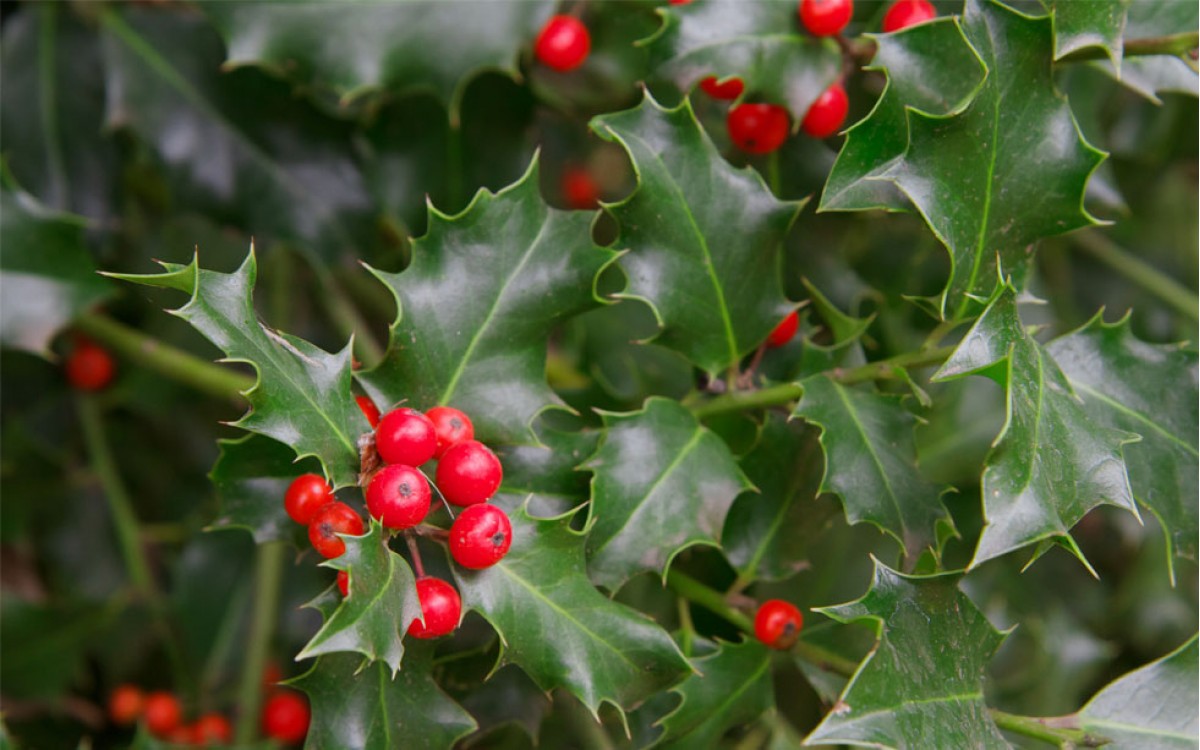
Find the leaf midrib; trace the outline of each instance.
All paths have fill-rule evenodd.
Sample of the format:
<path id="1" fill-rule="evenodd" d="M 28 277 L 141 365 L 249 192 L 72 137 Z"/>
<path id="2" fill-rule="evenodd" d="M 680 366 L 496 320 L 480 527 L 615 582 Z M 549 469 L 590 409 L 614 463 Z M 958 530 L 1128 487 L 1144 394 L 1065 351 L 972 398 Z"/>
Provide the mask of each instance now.
<path id="1" fill-rule="evenodd" d="M 761 664 L 748 679 L 744 680 L 740 686 L 733 692 L 728 694 L 727 698 L 708 711 L 708 716 L 704 718 L 691 729 L 684 733 L 681 738 L 675 738 L 674 743 L 691 735 L 695 735 L 701 728 L 720 718 L 722 713 L 726 712 L 749 688 L 757 682 L 768 669 L 771 663 L 769 658 L 763 660 Z"/>
<path id="2" fill-rule="evenodd" d="M 908 527 L 905 521 L 905 517 L 897 496 L 888 478 L 888 474 L 879 457 L 854 407 L 850 402 L 844 388 L 838 383 L 831 381 L 832 386 L 846 410 L 875 466 L 885 488 L 889 499 L 896 512 L 898 522 L 906 537 L 908 536 Z M 822 437 L 827 434 L 823 432 Z"/>
<path id="3" fill-rule="evenodd" d="M 973 255 L 972 266 L 967 283 L 963 290 L 964 296 L 955 317 L 961 316 L 970 303 L 970 297 L 965 295 L 973 292 L 982 263 L 993 200 L 995 172 L 999 149 L 1000 125 L 1000 96 L 997 94 L 992 96 L 993 114 L 993 124 L 991 138 L 991 153 L 986 176 L 983 211 Z"/>

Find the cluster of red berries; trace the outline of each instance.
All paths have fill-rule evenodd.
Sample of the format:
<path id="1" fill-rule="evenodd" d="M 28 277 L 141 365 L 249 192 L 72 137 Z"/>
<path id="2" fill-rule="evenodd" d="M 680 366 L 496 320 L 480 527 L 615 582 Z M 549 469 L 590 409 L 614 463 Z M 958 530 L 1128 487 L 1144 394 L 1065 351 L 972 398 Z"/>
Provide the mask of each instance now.
<path id="1" fill-rule="evenodd" d="M 185 722 L 182 704 L 175 695 L 166 691 L 145 692 L 136 685 L 126 683 L 119 686 L 110 694 L 107 707 L 110 720 L 118 726 L 131 726 L 141 720 L 152 735 L 175 744 L 211 747 L 230 744 L 233 739 L 232 725 L 227 717 L 217 712 L 204 713 L 192 722 Z M 292 690 L 274 688 L 264 704 L 261 717 L 263 730 L 268 737 L 290 743 L 298 743 L 306 738 L 310 717 L 308 703 L 304 696 Z"/>
<path id="2" fill-rule="evenodd" d="M 801 611 L 789 602 L 777 599 L 772 599 L 762 603 L 757 610 L 754 622 L 754 631 L 757 638 L 768 647 L 779 650 L 789 650 L 797 641 L 803 624 L 803 617 Z"/>
<path id="3" fill-rule="evenodd" d="M 76 335 L 74 339 L 74 345 L 65 360 L 64 369 L 69 384 L 77 390 L 92 392 L 101 390 L 108 386 L 115 376 L 116 368 L 112 355 L 105 349 L 86 337 Z"/>

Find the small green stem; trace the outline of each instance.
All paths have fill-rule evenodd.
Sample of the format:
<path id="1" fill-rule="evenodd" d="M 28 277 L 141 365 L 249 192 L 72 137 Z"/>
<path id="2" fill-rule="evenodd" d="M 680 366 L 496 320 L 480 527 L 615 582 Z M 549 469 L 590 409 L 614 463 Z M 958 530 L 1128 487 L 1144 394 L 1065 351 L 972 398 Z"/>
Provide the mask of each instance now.
<path id="1" fill-rule="evenodd" d="M 1194 30 L 1166 36 L 1124 40 L 1122 53 L 1123 57 L 1129 57 L 1155 55 L 1165 55 L 1180 56 L 1188 53 L 1200 44 L 1200 34 Z M 1103 59 L 1107 59 L 1107 54 L 1100 47 L 1087 47 L 1075 51 L 1059 59 L 1058 62 L 1074 62 Z"/>
<path id="2" fill-rule="evenodd" d="M 172 379 L 219 398 L 241 399 L 241 392 L 254 386 L 254 378 L 206 361 L 163 343 L 136 330 L 103 315 L 85 314 L 74 321 L 75 328 L 130 359 Z"/>
<path id="3" fill-rule="evenodd" d="M 684 597 L 680 597 L 676 600 L 681 632 L 681 650 L 685 656 L 690 658 L 692 656 L 695 631 L 690 611 L 690 605 L 688 600 Z"/>
<path id="4" fill-rule="evenodd" d="M 455 211 L 461 210 L 463 197 L 463 137 L 461 123 L 452 117 L 447 134 L 447 169 L 446 173 L 447 181 L 447 198 L 450 210 Z"/>
<path id="5" fill-rule="evenodd" d="M 745 632 L 753 635 L 753 624 L 747 616 L 729 605 L 724 594 L 672 568 L 667 574 L 667 585 L 681 596 L 711 611 Z"/>
<path id="6" fill-rule="evenodd" d="M 1012 714 L 992 708 L 989 712 L 996 725 L 1003 730 L 1022 735 L 1060 747 L 1083 747 L 1087 748 L 1100 747 L 1110 742 L 1108 738 L 1091 734 L 1079 728 L 1077 720 L 1075 716 L 1047 718 L 1030 717 Z"/>
<path id="7" fill-rule="evenodd" d="M 260 721 L 260 710 L 263 690 L 262 681 L 271 640 L 277 621 L 280 592 L 286 551 L 286 542 L 274 541 L 259 545 L 257 550 L 250 630 L 238 688 L 238 703 L 240 712 L 235 740 L 237 744 L 250 744 L 256 737 Z"/>
<path id="8" fill-rule="evenodd" d="M 1075 245 L 1152 294 L 1177 311 L 1193 320 L 1200 320 L 1200 304 L 1195 293 L 1175 280 L 1124 249 L 1103 234 L 1095 231 L 1075 233 L 1071 238 Z"/>
<path id="9" fill-rule="evenodd" d="M 800 640 L 792 647 L 793 652 L 806 661 L 824 670 L 833 672 L 846 677 L 852 676 L 858 668 L 858 664 L 809 641 Z"/>
<path id="10" fill-rule="evenodd" d="M 705 402 L 689 405 L 694 415 L 702 419 L 714 416 L 754 409 L 785 405 L 801 397 L 803 390 L 798 384 L 786 383 L 750 391 L 742 391 L 735 393 L 722 395 Z"/>
<path id="11" fill-rule="evenodd" d="M 828 373 L 833 380 L 844 385 L 849 385 L 876 380 L 886 380 L 898 378 L 894 368 L 906 369 L 926 367 L 942 363 L 953 353 L 957 345 L 907 352 L 893 357 L 846 370 L 836 368 Z"/>
<path id="12" fill-rule="evenodd" d="M 781 171 L 779 149 L 771 152 L 767 159 L 768 184 L 773 194 L 778 198 L 781 194 Z"/>

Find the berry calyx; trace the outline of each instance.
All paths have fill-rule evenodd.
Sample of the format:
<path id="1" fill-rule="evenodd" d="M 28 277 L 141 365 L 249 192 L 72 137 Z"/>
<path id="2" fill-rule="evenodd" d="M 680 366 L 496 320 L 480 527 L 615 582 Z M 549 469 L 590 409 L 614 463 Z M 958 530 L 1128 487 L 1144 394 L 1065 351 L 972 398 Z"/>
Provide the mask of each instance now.
<path id="1" fill-rule="evenodd" d="M 503 558 L 510 548 L 512 539 L 512 527 L 507 515 L 502 509 L 490 504 L 475 504 L 463 510 L 455 520 L 449 533 L 449 550 L 454 560 L 463 567 L 475 570 L 490 567 Z"/>
<path id="2" fill-rule="evenodd" d="M 364 534 L 364 524 L 358 513 L 345 503 L 333 501 L 320 508 L 310 523 L 308 531 L 310 542 L 319 554 L 326 558 L 337 558 L 345 552 L 345 542 L 336 534 L 359 535 Z"/>
<path id="3" fill-rule="evenodd" d="M 146 695 L 144 703 L 144 717 L 147 728 L 153 734 L 161 737 L 165 736 L 180 726 L 182 717 L 182 709 L 180 703 L 176 697 L 166 691 L 156 691 Z"/>
<path id="4" fill-rule="evenodd" d="M 309 473 L 300 476 L 293 480 L 285 493 L 284 504 L 286 512 L 293 521 L 305 525 L 310 524 L 317 511 L 326 504 L 334 501 L 332 490 L 326 482 L 323 477 Z"/>
<path id="5" fill-rule="evenodd" d="M 436 578 L 427 576 L 416 580 L 416 588 L 424 620 L 424 625 L 418 617 L 412 620 L 407 632 L 414 637 L 421 639 L 431 639 L 449 634 L 457 627 L 461 616 L 461 600 L 457 591 L 449 583 Z"/>
<path id="6" fill-rule="evenodd" d="M 782 600 L 774 599 L 762 603 L 756 614 L 754 624 L 755 636 L 771 649 L 784 650 L 791 648 L 797 640 L 803 624 L 803 616 L 799 609 L 790 603 Z"/>
<path id="7" fill-rule="evenodd" d="M 815 138 L 822 139 L 835 134 L 841 127 L 845 120 L 849 107 L 848 97 L 840 82 L 835 82 L 818 97 L 810 107 L 801 123 L 801 127 L 805 133 Z"/>
<path id="8" fill-rule="evenodd" d="M 413 409 L 407 408 L 399 408 L 389 412 L 380 419 L 375 431 L 376 448 L 381 459 L 388 464 L 402 464 L 414 467 L 423 464 L 434 456 L 437 446 L 437 437 L 434 425 L 427 416 Z"/>
<path id="9" fill-rule="evenodd" d="M 337 572 L 336 581 L 338 588 L 343 598 L 348 597 L 349 595 L 349 573 L 343 569 Z"/>
<path id="10" fill-rule="evenodd" d="M 433 429 L 437 434 L 437 451 L 433 453 L 434 458 L 440 458 L 445 455 L 448 450 L 475 437 L 475 425 L 471 424 L 471 419 L 460 411 L 448 406 L 436 406 L 424 413 L 433 424 Z"/>
<path id="11" fill-rule="evenodd" d="M 897 0 L 888 9 L 883 19 L 882 28 L 885 33 L 892 33 L 929 20 L 936 17 L 936 10 L 927 0 Z"/>
<path id="12" fill-rule="evenodd" d="M 289 743 L 301 742 L 306 736 L 310 721 L 310 709 L 304 696 L 292 690 L 279 690 L 271 695 L 264 704 L 262 714 L 263 731 L 270 737 Z"/>
<path id="13" fill-rule="evenodd" d="M 80 337 L 65 362 L 65 371 L 67 379 L 71 386 L 82 391 L 93 392 L 101 390 L 110 384 L 115 374 L 115 363 L 113 357 L 107 350 L 87 339 Z"/>
<path id="14" fill-rule="evenodd" d="M 766 154 L 778 149 L 788 137 L 789 121 L 787 110 L 777 105 L 762 103 L 749 103 L 732 107 L 727 116 L 727 127 L 731 139 L 737 147 L 751 154 Z"/>
<path id="15" fill-rule="evenodd" d="M 772 330 L 767 339 L 767 346 L 771 348 L 778 348 L 787 344 L 795 335 L 799 326 L 799 317 L 797 311 L 793 310 L 781 320 L 779 324 Z"/>
<path id="16" fill-rule="evenodd" d="M 194 742 L 201 744 L 216 743 L 228 743 L 232 741 L 233 737 L 232 727 L 228 719 L 219 713 L 208 713 L 198 718 L 191 727 Z"/>
<path id="17" fill-rule="evenodd" d="M 740 78 L 733 78 L 718 84 L 717 76 L 708 76 L 700 81 L 699 88 L 712 98 L 720 100 L 734 100 L 744 92 L 744 84 Z"/>
<path id="18" fill-rule="evenodd" d="M 565 72 L 575 69 L 583 63 L 590 51 L 590 35 L 583 23 L 573 16 L 563 15 L 554 15 L 545 23 L 536 40 L 534 47 L 536 57 L 540 62 L 556 71 Z"/>
<path id="19" fill-rule="evenodd" d="M 800 0 L 798 11 L 801 20 L 806 29 L 812 34 L 819 37 L 832 36 L 841 32 L 849 22 L 853 13 L 853 5 L 852 0 Z"/>
<path id="20" fill-rule="evenodd" d="M 562 182 L 562 191 L 565 202 L 571 209 L 584 210 L 594 209 L 598 206 L 599 196 L 599 188 L 589 172 L 585 168 L 573 167 L 564 171 Z"/>
<path id="21" fill-rule="evenodd" d="M 437 467 L 436 484 L 447 501 L 458 506 L 468 506 L 486 501 L 495 493 L 502 480 L 502 468 L 499 460 L 491 450 L 478 441 L 470 440 L 453 446 L 444 454 Z"/>
<path id="22" fill-rule="evenodd" d="M 109 719 L 115 724 L 121 726 L 128 726 L 134 724 L 142 714 L 145 698 L 143 691 L 135 685 L 129 684 L 121 684 L 110 694 L 107 706 Z"/>
<path id="23" fill-rule="evenodd" d="M 372 428 L 376 427 L 380 420 L 380 411 L 371 399 L 364 395 L 355 396 L 357 404 Z"/>
<path id="24" fill-rule="evenodd" d="M 391 464 L 378 471 L 371 480 L 366 493 L 366 502 L 369 513 L 386 527 L 394 529 L 410 528 L 420 523 L 428 513 L 430 506 L 430 489 L 427 481 L 421 473 L 409 465 Z"/>

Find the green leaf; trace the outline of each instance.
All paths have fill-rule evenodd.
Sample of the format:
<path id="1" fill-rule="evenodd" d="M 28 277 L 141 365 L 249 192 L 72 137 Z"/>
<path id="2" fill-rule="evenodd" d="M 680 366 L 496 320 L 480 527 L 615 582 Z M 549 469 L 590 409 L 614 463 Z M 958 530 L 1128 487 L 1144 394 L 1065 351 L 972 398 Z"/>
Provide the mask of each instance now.
<path id="1" fill-rule="evenodd" d="M 640 612 L 606 598 L 590 582 L 585 571 L 584 535 L 572 530 L 566 517 L 536 520 L 523 507 L 510 515 L 513 528 L 513 544 L 507 556 L 493 567 L 479 571 L 454 570 L 465 605 L 479 612 L 494 626 L 503 643 L 501 662 L 517 664 L 546 692 L 560 686 L 571 692 L 595 715 L 604 701 L 626 711 L 680 680 L 690 668 L 667 633 Z"/>
<path id="2" fill-rule="evenodd" d="M 985 462 L 982 481 L 985 523 L 970 567 L 1032 543 L 1053 539 L 1064 544 L 1086 564 L 1067 531 L 1099 503 L 1117 505 L 1137 514 L 1121 449 L 1137 437 L 1093 422 L 1058 365 L 1024 329 L 1018 313 L 1015 289 L 1005 285 L 933 379 L 944 380 L 975 373 L 988 377 L 1006 389 L 1006 422 Z"/>
<path id="3" fill-rule="evenodd" d="M 855 318 L 843 312 L 826 297 L 807 279 L 802 279 L 802 283 L 807 291 L 814 307 L 820 318 L 831 333 L 834 347 L 840 347 L 852 342 L 856 341 L 864 335 L 875 318 L 874 314 L 864 318 Z"/>
<path id="4" fill-rule="evenodd" d="M 548 330 L 561 321 L 599 304 L 592 290 L 595 277 L 616 255 L 591 243 L 588 228 L 592 217 L 585 212 L 551 210 L 539 196 L 536 158 L 520 181 L 495 194 L 481 190 L 463 213 L 450 218 L 431 207 L 428 234 L 413 242 L 413 262 L 402 274 L 371 270 L 392 291 L 400 311 L 391 328 L 389 350 L 381 364 L 359 377 L 379 405 L 406 400 L 421 410 L 440 404 L 453 406 L 471 415 L 478 440 L 506 442 L 532 442 L 531 420 L 544 409 L 561 403 L 544 381 Z"/>
<path id="5" fill-rule="evenodd" d="M 199 268 L 197 256 L 188 266 L 162 263 L 167 273 L 155 275 L 110 274 L 114 277 L 144 285 L 190 291 L 192 297 L 186 305 L 171 312 L 187 321 L 227 355 L 226 361 L 244 362 L 253 366 L 259 375 L 257 383 L 246 395 L 252 409 L 233 426 L 271 437 L 290 446 L 300 458 L 315 456 L 336 488 L 357 484 L 360 465 L 357 440 L 371 429 L 351 394 L 351 358 L 349 345 L 336 355 L 328 353 L 299 338 L 274 331 L 261 323 L 254 309 L 252 295 L 258 269 L 253 248 L 239 269 L 229 274 Z"/>
<path id="6" fill-rule="evenodd" d="M 917 420 L 901 405 L 901 399 L 865 389 L 847 387 L 822 374 L 802 380 L 803 395 L 792 414 L 822 428 L 821 442 L 826 458 L 825 472 L 821 482 L 821 492 L 834 492 L 841 497 L 848 522 L 852 524 L 866 521 L 878 527 L 901 544 L 907 558 L 914 559 L 926 548 L 940 552 L 938 526 L 952 528 L 953 523 L 940 497 L 945 489 L 926 479 L 917 467 L 914 428 Z"/>
<path id="7" fill-rule="evenodd" d="M 2 622 L 4 634 L 0 648 L 0 678 L 4 680 L 6 694 L 16 698 L 56 698 L 66 694 L 77 677 L 88 668 L 86 654 L 88 644 L 105 630 L 117 617 L 123 607 L 116 599 L 106 604 L 71 603 L 62 599 L 46 602 L 28 601 L 7 590 L 3 595 Z"/>
<path id="8" fill-rule="evenodd" d="M 1200 96 L 1200 77 L 1195 69 L 1184 60 L 1174 56 L 1157 55 L 1130 58 L 1124 61 L 1118 78 L 1110 66 L 1100 63 L 1094 65 L 1108 75 L 1115 78 L 1124 86 L 1155 104 L 1162 105 L 1162 101 L 1158 94 L 1170 92 L 1185 94 L 1194 97 Z"/>
<path id="9" fill-rule="evenodd" d="M 738 0 L 720 1 L 662 7 L 663 22 L 658 31 L 645 42 L 650 52 L 652 68 L 656 74 L 673 81 L 681 91 L 688 92 L 704 78 L 714 74 L 719 80 L 737 75 L 745 84 L 745 95 L 787 105 L 797 126 L 813 103 L 842 73 L 841 53 L 832 39 L 819 39 L 797 32 L 796 6 L 778 2 L 748 3 Z"/>
<path id="10" fill-rule="evenodd" d="M 320 469 L 315 462 L 297 462 L 295 452 L 286 445 L 261 435 L 251 434 L 238 439 L 217 441 L 220 453 L 209 475 L 221 501 L 220 511 L 211 526 L 215 528 L 240 528 L 248 530 L 258 544 L 279 540 L 295 540 L 302 528 L 287 515 L 283 501 L 287 488 L 296 476 Z"/>
<path id="11" fill-rule="evenodd" d="M 602 139 L 619 142 L 628 152 L 637 173 L 638 187 L 630 197 L 607 208 L 622 226 L 616 246 L 632 248 L 619 261 L 628 278 L 628 288 L 617 296 L 643 300 L 655 310 L 662 332 L 655 342 L 679 351 L 712 375 L 723 370 L 757 347 L 793 306 L 783 295 L 780 271 L 780 245 L 803 203 L 777 201 L 755 170 L 733 168 L 724 160 L 698 124 L 686 100 L 676 109 L 664 110 L 648 95 L 637 108 L 593 118 L 591 127 Z"/>
<path id="12" fill-rule="evenodd" d="M 1005 638 L 958 588 L 959 575 L 905 576 L 876 561 L 872 585 L 865 595 L 854 602 L 818 610 L 842 623 L 863 622 L 876 631 L 877 645 L 861 664 L 835 706 L 806 738 L 806 744 L 847 743 L 891 748 L 914 747 L 1008 747 L 988 713 L 982 690 L 986 665 Z"/>
<path id="13" fill-rule="evenodd" d="M 683 698 L 678 707 L 659 722 L 665 731 L 653 746 L 657 748 L 700 748 L 715 747 L 728 729 L 753 721 L 774 706 L 769 650 L 756 640 L 747 640 L 739 644 L 725 643 L 714 653 L 692 661 L 696 672 L 672 690 Z"/>
<path id="14" fill-rule="evenodd" d="M 649 571 L 665 575 L 672 559 L 683 549 L 694 544 L 719 545 L 719 535 L 732 502 L 744 490 L 752 488 L 723 441 L 697 421 L 688 410 L 672 400 L 655 397 L 648 400 L 643 410 L 627 414 L 602 414 L 607 431 L 600 449 L 583 465 L 594 472 L 587 541 L 588 571 L 592 581 L 614 592 L 636 573 Z"/>
<path id="15" fill-rule="evenodd" d="M 1076 51 L 1088 48 L 1102 49 L 1118 72 L 1122 67 L 1123 35 L 1128 7 L 1132 4 L 1132 0 L 1090 0 L 1086 2 L 1076 2 L 1072 0 L 1054 0 L 1048 4 L 1053 20 L 1054 44 L 1054 59 L 1058 60 Z"/>
<path id="16" fill-rule="evenodd" d="M 403 670 L 391 676 L 385 665 L 378 662 L 363 666 L 361 657 L 349 654 L 324 655 L 306 674 L 288 683 L 308 694 L 312 709 L 312 718 L 305 744 L 306 750 L 389 750 L 399 747 L 421 750 L 448 749 L 458 740 L 474 731 L 476 724 L 469 714 L 440 689 L 431 675 L 433 644 L 413 644 Z"/>
<path id="17" fill-rule="evenodd" d="M 110 285 L 96 274 L 93 260 L 84 243 L 84 222 L 80 217 L 48 211 L 30 195 L 5 186 L 0 191 L 0 211 L 4 215 L 0 233 L 0 279 L 4 292 L 0 297 L 0 344 L 48 357 L 50 341 L 75 318 L 110 295 Z"/>
<path id="18" fill-rule="evenodd" d="M 1109 326 L 1099 314 L 1083 328 L 1054 340 L 1046 348 L 1084 402 L 1084 410 L 1093 422 L 1107 428 L 1140 434 L 1142 439 L 1123 450 L 1134 497 L 1158 517 L 1166 533 L 1169 558 L 1172 554 L 1195 561 L 1198 532 L 1197 499 L 1200 495 L 1196 425 L 1199 421 L 1197 354 L 1182 347 L 1149 344 L 1134 337 L 1128 316 Z"/>
<path id="19" fill-rule="evenodd" d="M 496 451 L 504 470 L 502 483 L 495 496 L 489 501 L 511 512 L 526 503 L 532 515 L 542 517 L 556 517 L 578 507 L 589 499 L 589 475 L 577 469 L 587 458 L 594 454 L 601 435 L 596 431 L 567 432 L 553 429 L 546 429 L 538 432 L 539 446 L 501 446 Z"/>

